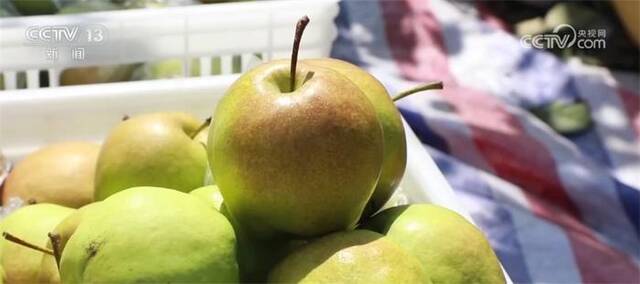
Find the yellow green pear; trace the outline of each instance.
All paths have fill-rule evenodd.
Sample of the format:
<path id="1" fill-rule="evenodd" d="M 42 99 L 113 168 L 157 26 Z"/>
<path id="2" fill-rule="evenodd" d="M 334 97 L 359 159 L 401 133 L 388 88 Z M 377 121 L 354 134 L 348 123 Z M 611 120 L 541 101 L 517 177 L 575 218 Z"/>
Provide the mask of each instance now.
<path id="1" fill-rule="evenodd" d="M 17 164 L 5 182 L 2 201 L 7 202 L 12 197 L 18 197 L 29 203 L 52 203 L 74 208 L 78 208 L 93 201 L 94 197 L 94 182 L 96 162 L 100 147 L 97 143 L 81 142 L 65 142 L 45 147 L 29 155 Z"/>
<path id="2" fill-rule="evenodd" d="M 382 130 L 373 106 L 358 88 L 346 77 L 329 69 L 301 63 L 297 65 L 295 84 L 291 86 L 290 61 L 280 60 L 260 65 L 244 74 L 230 87 L 217 106 L 209 133 L 208 148 L 209 160 L 214 179 L 224 197 L 226 207 L 239 222 L 245 224 L 254 235 L 269 238 L 276 234 L 290 234 L 307 237 L 355 227 L 375 187 L 381 167 L 383 148 Z"/>
<path id="3" fill-rule="evenodd" d="M 190 192 L 190 194 L 196 196 L 216 210 L 220 211 L 222 205 L 224 201 L 219 189 L 216 185 L 209 185 L 202 187 L 198 188 Z"/>
<path id="4" fill-rule="evenodd" d="M 498 259 L 481 231 L 459 214 L 440 206 L 424 204 L 415 204 L 390 208 L 382 211 L 369 220 L 363 227 L 381 233 L 416 257 L 429 272 L 429 278 L 435 283 L 450 283 L 454 284 L 477 283 L 505 283 L 505 279 Z"/>
<path id="5" fill-rule="evenodd" d="M 317 239 L 293 252 L 277 265 L 270 274 L 269 282 L 278 283 L 383 283 L 431 283 L 424 268 L 416 258 L 382 235 L 366 230 L 356 230 L 334 233 Z"/>
<path id="6" fill-rule="evenodd" d="M 12 213 L 0 222 L 0 230 L 3 234 L 7 233 L 33 245 L 41 247 L 45 247 L 48 241 L 48 233 L 54 229 L 63 219 L 74 212 L 73 209 L 52 204 L 36 204 L 23 207 Z M 4 268 L 5 282 L 10 283 L 21 283 L 56 282 L 57 278 L 45 279 L 40 279 L 39 275 L 41 268 L 42 257 L 46 257 L 53 258 L 53 256 L 44 254 L 44 253 L 15 243 L 3 238 L 0 241 L 0 265 Z M 55 262 L 53 262 L 51 267 L 48 269 L 55 269 Z"/>
<path id="7" fill-rule="evenodd" d="M 94 202 L 86 205 L 76 210 L 61 221 L 50 233 L 53 236 L 58 239 L 57 248 L 61 253 L 64 249 L 67 242 L 71 237 L 82 220 L 82 217 L 90 210 L 97 210 L 98 206 L 102 202 Z M 55 257 L 51 257 L 50 255 L 43 255 L 41 262 L 41 267 L 39 273 L 39 279 L 41 283 L 51 282 L 60 283 L 60 277 L 58 268 Z M 47 248 L 53 250 L 53 245 L 50 237 L 47 243 Z"/>
<path id="8" fill-rule="evenodd" d="M 382 127 L 384 139 L 384 152 L 381 173 L 374 192 L 363 215 L 370 216 L 381 208 L 389 199 L 397 187 L 404 173 L 406 164 L 406 140 L 403 126 L 400 114 L 393 101 L 383 85 L 374 77 L 366 71 L 355 65 L 341 60 L 329 58 L 323 58 L 319 59 L 306 59 L 302 61 L 308 64 L 325 67 L 337 72 L 349 78 L 362 92 L 370 101 L 374 107 Z"/>
<path id="9" fill-rule="evenodd" d="M 95 184 L 95 200 L 102 200 L 115 193 L 131 187 L 140 186 L 155 186 L 169 188 L 185 192 L 203 186 L 207 169 L 207 159 L 205 147 L 193 138 L 201 130 L 203 122 L 189 114 L 174 112 L 144 114 L 132 117 L 119 123 L 109 134 L 102 146 L 97 162 Z"/>
<path id="10" fill-rule="evenodd" d="M 164 79 L 181 78 L 188 77 L 183 72 L 183 59 L 167 59 L 165 60 L 145 63 L 137 67 L 132 73 L 131 80 L 141 80 Z M 190 76 L 198 76 L 200 73 L 200 61 L 196 59 L 190 61 Z"/>
<path id="11" fill-rule="evenodd" d="M 237 283 L 239 278 L 236 257 L 236 240 L 232 226 L 224 216 L 194 196 L 171 189 L 148 187 L 136 187 L 119 192 L 102 201 L 98 207 L 85 212 L 63 249 L 60 267 L 60 276 L 63 283 L 212 283 L 216 282 L 229 283 Z"/>

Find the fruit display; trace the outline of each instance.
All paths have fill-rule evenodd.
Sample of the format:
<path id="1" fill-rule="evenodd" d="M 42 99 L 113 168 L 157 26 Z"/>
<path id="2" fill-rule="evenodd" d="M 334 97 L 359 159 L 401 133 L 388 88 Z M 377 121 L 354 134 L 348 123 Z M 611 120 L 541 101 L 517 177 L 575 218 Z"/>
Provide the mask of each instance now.
<path id="1" fill-rule="evenodd" d="M 310 20 L 305 16 L 297 23 L 291 59 L 265 62 L 240 75 L 212 109 L 212 116 L 203 120 L 189 113 L 164 111 L 130 114 L 111 127 L 101 145 L 85 142 L 58 143 L 38 150 L 17 163 L 4 184 L 3 203 L 18 198 L 26 201 L 24 206 L 0 219 L 0 283 L 506 283 L 499 261 L 480 230 L 455 212 L 432 204 L 414 204 L 383 209 L 399 186 L 407 164 L 407 143 L 401 117 L 393 102 L 416 92 L 443 88 L 440 82 L 423 85 L 392 97 L 378 80 L 366 71 L 350 63 L 331 58 L 297 59 L 303 32 Z M 182 66 L 178 62 L 164 61 L 142 67 L 140 76 L 167 78 Z"/>

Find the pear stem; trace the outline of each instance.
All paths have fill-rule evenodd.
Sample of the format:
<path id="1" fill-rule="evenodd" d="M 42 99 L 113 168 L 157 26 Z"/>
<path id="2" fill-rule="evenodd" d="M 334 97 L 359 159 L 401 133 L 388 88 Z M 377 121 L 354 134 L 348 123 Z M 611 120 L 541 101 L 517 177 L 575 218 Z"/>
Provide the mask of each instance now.
<path id="1" fill-rule="evenodd" d="M 427 84 L 418 86 L 404 91 L 399 93 L 391 99 L 395 102 L 405 97 L 422 91 L 443 89 L 443 83 L 440 81 L 436 82 L 430 83 Z"/>
<path id="2" fill-rule="evenodd" d="M 48 236 L 52 245 L 52 250 L 58 269 L 60 268 L 61 252 L 60 244 L 61 240 L 61 236 L 59 234 L 55 234 L 50 232 L 49 234 L 48 232 Z"/>
<path id="3" fill-rule="evenodd" d="M 130 118 L 129 115 L 125 114 L 121 119 L 121 121 L 125 121 L 129 119 Z"/>
<path id="4" fill-rule="evenodd" d="M 39 251 L 46 254 L 53 255 L 54 255 L 53 251 L 50 250 L 30 243 L 19 238 L 7 232 L 3 232 L 2 234 L 3 238 L 4 238 L 9 241 L 26 247 L 35 250 Z"/>
<path id="5" fill-rule="evenodd" d="M 293 92 L 295 88 L 295 81 L 298 53 L 302 36 L 303 33 L 306 27 L 309 22 L 309 18 L 305 15 L 297 22 L 296 27 L 293 46 L 292 51 L 291 57 L 290 78 L 290 88 Z"/>
<path id="6" fill-rule="evenodd" d="M 196 131 L 190 135 L 190 138 L 193 139 L 204 129 L 209 126 L 212 120 L 212 117 L 207 117 L 204 122 L 196 129 Z"/>

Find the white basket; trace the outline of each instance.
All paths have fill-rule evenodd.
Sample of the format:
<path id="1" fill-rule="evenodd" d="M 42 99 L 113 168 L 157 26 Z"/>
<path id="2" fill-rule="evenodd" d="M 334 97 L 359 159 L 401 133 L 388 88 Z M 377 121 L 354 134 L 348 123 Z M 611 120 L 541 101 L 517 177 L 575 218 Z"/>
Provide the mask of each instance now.
<path id="1" fill-rule="evenodd" d="M 307 15 L 312 19 L 302 40 L 300 57 L 320 57 L 329 55 L 332 41 L 337 34 L 333 21 L 338 12 L 337 0 L 312 0 L 302 1 L 289 0 L 285 1 L 265 1 L 230 3 L 149 9 L 99 12 L 81 14 L 6 18 L 0 19 L 0 73 L 4 74 L 5 88 L 16 89 L 17 72 L 24 71 L 27 76 L 27 89 L 40 87 L 39 72 L 46 69 L 51 87 L 58 86 L 59 72 L 67 67 L 104 65 L 145 62 L 173 58 L 184 59 L 184 70 L 189 70 L 190 59 L 201 58 L 200 71 L 201 76 L 210 75 L 210 63 L 212 57 L 221 57 L 222 74 L 232 74 L 232 57 L 240 57 L 243 68 L 257 53 L 264 59 L 284 58 L 290 55 L 295 23 L 302 15 Z M 77 35 L 73 41 L 63 40 L 57 43 L 37 44 L 27 39 L 28 31 L 36 31 L 44 27 L 78 28 Z M 79 47 L 84 49 L 84 60 L 76 60 L 71 57 L 72 50 Z M 53 60 L 45 55 L 48 49 L 56 49 L 59 59 Z M 102 38 L 98 42 L 96 31 L 100 31 Z M 93 39 L 91 43 L 87 42 L 90 32 Z"/>
<path id="2" fill-rule="evenodd" d="M 105 138 L 109 130 L 120 121 L 125 114 L 131 116 L 142 113 L 161 111 L 182 111 L 191 113 L 203 119 L 211 115 L 215 106 L 228 87 L 239 75 L 223 75 L 210 77 L 115 83 L 93 85 L 7 91 L 0 98 L 0 149 L 9 160 L 15 162 L 37 149 L 51 143 L 74 140 L 101 141 Z M 403 182 L 403 191 L 410 202 L 430 202 L 442 205 L 468 216 L 457 201 L 445 179 L 410 128 L 405 124 L 407 136 L 408 156 L 407 170 Z"/>
<path id="3" fill-rule="evenodd" d="M 231 83 L 236 79 L 239 75 L 226 75 L 201 78 L 193 78 L 117 83 L 94 85 L 7 91 L 0 98 L 0 148 L 10 161 L 16 161 L 38 148 L 54 142 L 77 140 L 102 141 L 110 129 L 120 121 L 124 115 L 134 115 L 147 112 L 166 111 L 183 111 L 191 113 L 203 119 L 211 115 L 217 103 Z M 395 205 L 407 203 L 434 203 L 456 211 L 471 221 L 469 215 L 456 198 L 450 186 L 410 127 L 405 122 L 405 129 L 407 136 L 407 168 L 399 190 L 388 205 Z"/>

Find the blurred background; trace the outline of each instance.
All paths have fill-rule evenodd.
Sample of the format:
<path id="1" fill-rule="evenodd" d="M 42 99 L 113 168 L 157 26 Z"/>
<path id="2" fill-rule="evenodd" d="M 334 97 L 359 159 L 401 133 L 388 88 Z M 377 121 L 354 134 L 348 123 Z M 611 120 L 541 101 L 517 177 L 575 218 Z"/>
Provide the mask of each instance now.
<path id="1" fill-rule="evenodd" d="M 354 63 L 368 70 L 384 84 L 391 95 L 419 84 L 439 80 L 444 82 L 445 90 L 411 96 L 398 103 L 402 115 L 431 155 L 471 217 L 487 236 L 513 281 L 519 283 L 637 283 L 640 278 L 640 79 L 639 74 L 640 0 L 598 1 L 548 1 L 342 0 L 337 2 L 338 12 L 329 23 L 336 37 L 322 36 L 317 40 L 327 46 L 327 55 Z M 13 89 L 0 96 L 19 95 L 22 89 L 52 89 L 63 86 L 237 74 L 273 55 L 247 49 L 240 54 L 211 55 L 198 59 L 183 56 L 150 61 L 84 66 L 80 64 L 27 66 L 31 73 L 13 68 L 28 59 L 12 56 L 7 29 L 22 22 L 37 23 L 33 15 L 88 15 L 92 12 L 146 9 L 171 10 L 197 5 L 204 7 L 236 5 L 212 0 L 0 0 L 0 72 L 0 89 Z M 241 8 L 251 9 L 250 1 L 243 1 Z M 5 126 L 19 121 L 0 121 Z M 285 40 L 290 38 L 290 30 L 285 30 Z"/>

